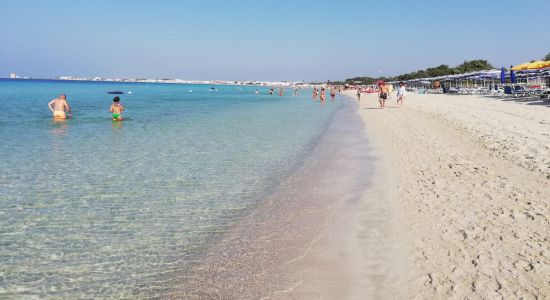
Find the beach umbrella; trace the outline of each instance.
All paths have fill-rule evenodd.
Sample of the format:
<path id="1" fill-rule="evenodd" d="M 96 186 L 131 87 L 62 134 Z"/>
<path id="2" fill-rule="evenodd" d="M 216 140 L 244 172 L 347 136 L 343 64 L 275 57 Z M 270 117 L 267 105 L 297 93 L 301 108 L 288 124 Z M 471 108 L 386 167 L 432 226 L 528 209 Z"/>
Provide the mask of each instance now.
<path id="1" fill-rule="evenodd" d="M 528 63 L 525 63 L 517 65 L 512 68 L 514 71 L 525 70 L 526 70 L 528 65 L 530 64 Z"/>
<path id="2" fill-rule="evenodd" d="M 510 72 L 511 83 L 515 84 L 516 82 L 517 84 L 517 80 L 515 72 L 511 67 Z"/>
<path id="3" fill-rule="evenodd" d="M 502 67 L 501 70 L 500 79 L 500 83 L 503 84 L 505 83 L 505 79 L 506 73 L 504 67 Z"/>
<path id="4" fill-rule="evenodd" d="M 550 61 L 537 61 L 530 63 L 527 65 L 527 69 L 540 69 L 545 68 L 550 66 Z"/>
<path id="5" fill-rule="evenodd" d="M 512 69 L 515 71 L 525 70 L 540 69 L 550 67 L 550 61 L 535 61 L 533 62 L 520 64 L 513 67 Z"/>

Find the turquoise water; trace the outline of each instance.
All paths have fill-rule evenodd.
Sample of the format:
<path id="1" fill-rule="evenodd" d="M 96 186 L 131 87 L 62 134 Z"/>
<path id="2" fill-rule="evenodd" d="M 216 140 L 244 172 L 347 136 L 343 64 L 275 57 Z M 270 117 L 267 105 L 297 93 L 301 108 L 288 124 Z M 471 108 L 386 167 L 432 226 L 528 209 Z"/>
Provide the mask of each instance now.
<path id="1" fill-rule="evenodd" d="M 288 89 L 284 97 L 267 94 L 267 88 L 259 88 L 261 95 L 254 94 L 255 87 L 217 86 L 217 92 L 209 91 L 210 86 L 196 85 L 0 80 L 0 100 L 4 109 L 0 119 L 0 297 L 117 298 L 148 295 L 149 289 L 161 294 L 169 277 L 179 272 L 208 246 L 208 242 L 223 234 L 234 222 L 258 205 L 278 182 L 294 170 L 322 134 L 335 111 L 343 104 L 339 101 L 322 106 L 311 100 L 310 90 L 302 90 L 299 96 L 292 96 Z M 60 122 L 51 119 L 47 103 L 61 92 L 65 93 L 73 110 L 73 119 Z M 108 110 L 113 96 L 105 93 L 111 90 L 132 91 L 120 97 L 126 108 L 124 122 L 112 122 Z"/>

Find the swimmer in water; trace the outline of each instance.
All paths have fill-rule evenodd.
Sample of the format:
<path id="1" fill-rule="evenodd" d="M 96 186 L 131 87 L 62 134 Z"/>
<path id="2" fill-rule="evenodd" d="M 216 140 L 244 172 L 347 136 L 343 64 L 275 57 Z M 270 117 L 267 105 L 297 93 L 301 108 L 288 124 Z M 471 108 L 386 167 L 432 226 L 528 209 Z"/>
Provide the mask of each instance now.
<path id="1" fill-rule="evenodd" d="M 123 119 L 122 115 L 122 111 L 124 111 L 124 107 L 123 106 L 120 102 L 120 98 L 117 96 L 113 98 L 113 103 L 110 108 L 110 112 L 112 113 L 112 120 L 115 121 L 122 121 Z"/>
<path id="2" fill-rule="evenodd" d="M 326 99 L 326 94 L 324 86 L 323 88 L 321 88 L 320 98 L 321 102 L 323 102 L 324 103 Z"/>
<path id="3" fill-rule="evenodd" d="M 313 92 L 313 100 L 315 100 L 318 94 L 318 90 L 317 87 L 314 87 Z"/>
<path id="4" fill-rule="evenodd" d="M 61 94 L 58 98 L 54 99 L 48 103 L 48 107 L 51 111 L 53 115 L 53 118 L 56 119 L 60 120 L 67 119 L 67 114 L 68 112 L 69 118 L 72 118 L 72 113 L 69 105 L 66 99 L 66 95 L 65 94 Z"/>

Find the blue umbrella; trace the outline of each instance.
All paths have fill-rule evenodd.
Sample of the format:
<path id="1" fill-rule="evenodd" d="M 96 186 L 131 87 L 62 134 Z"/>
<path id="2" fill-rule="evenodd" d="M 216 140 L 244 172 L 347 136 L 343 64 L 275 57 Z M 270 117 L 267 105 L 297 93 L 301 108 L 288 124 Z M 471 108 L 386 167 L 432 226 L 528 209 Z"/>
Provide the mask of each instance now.
<path id="1" fill-rule="evenodd" d="M 505 79 L 506 73 L 504 67 L 502 67 L 501 70 L 500 79 L 500 83 L 503 84 L 506 82 Z"/>
<path id="2" fill-rule="evenodd" d="M 517 80 L 516 75 L 514 70 L 510 69 L 510 71 L 511 83 L 513 84 L 517 83 Z"/>

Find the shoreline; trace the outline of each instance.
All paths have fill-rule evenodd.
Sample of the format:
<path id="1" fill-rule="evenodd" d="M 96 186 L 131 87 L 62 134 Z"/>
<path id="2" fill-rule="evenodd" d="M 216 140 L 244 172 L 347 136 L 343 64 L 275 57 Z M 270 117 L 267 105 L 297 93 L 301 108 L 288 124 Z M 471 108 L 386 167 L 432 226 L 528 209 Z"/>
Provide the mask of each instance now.
<path id="1" fill-rule="evenodd" d="M 333 224 L 337 223 L 339 218 L 347 215 L 338 212 L 353 212 L 364 191 L 364 184 L 372 174 L 370 169 L 365 167 L 369 160 L 368 151 L 362 124 L 356 112 L 356 105 L 347 99 L 347 103 L 338 111 L 330 122 L 329 127 L 314 147 L 311 154 L 297 171 L 282 181 L 272 195 L 239 222 L 215 244 L 208 248 L 205 255 L 188 270 L 175 284 L 171 297 L 197 299 L 216 297 L 229 298 L 267 298 L 290 297 L 296 289 L 304 284 L 303 265 L 310 253 L 329 231 Z M 348 277 L 345 271 L 341 276 Z"/>
<path id="2" fill-rule="evenodd" d="M 183 297 L 193 299 L 217 297 L 227 298 L 296 299 L 326 298 L 330 299 L 407 298 L 409 287 L 414 277 L 408 239 L 406 235 L 403 212 L 397 197 L 395 185 L 398 181 L 394 163 L 386 149 L 366 125 L 353 99 L 342 94 L 339 100 L 348 102 L 328 133 L 322 137 L 314 151 L 321 151 L 305 162 L 305 166 L 282 182 L 278 190 L 250 215 L 246 217 L 215 245 L 209 248 L 202 261 L 195 264 L 171 293 L 173 298 Z M 311 179 L 311 185 L 303 181 L 304 176 Z"/>
<path id="3" fill-rule="evenodd" d="M 361 113 L 362 106 L 358 105 L 355 112 L 361 119 L 361 131 L 368 144 L 366 151 L 369 157 L 369 167 L 371 175 L 367 181 L 362 183 L 363 187 L 361 195 L 352 206 L 336 208 L 334 212 L 335 221 L 328 226 L 327 233 L 313 245 L 307 256 L 297 268 L 304 275 L 302 285 L 274 299 L 408 299 L 411 283 L 415 276 L 409 246 L 403 209 L 398 201 L 396 185 L 399 181 L 399 175 L 396 171 L 395 162 L 391 160 L 391 149 L 385 147 Z M 349 101 L 356 101 L 354 95 L 344 93 L 339 97 L 347 97 Z M 362 169 L 368 166 L 357 166 Z"/>

